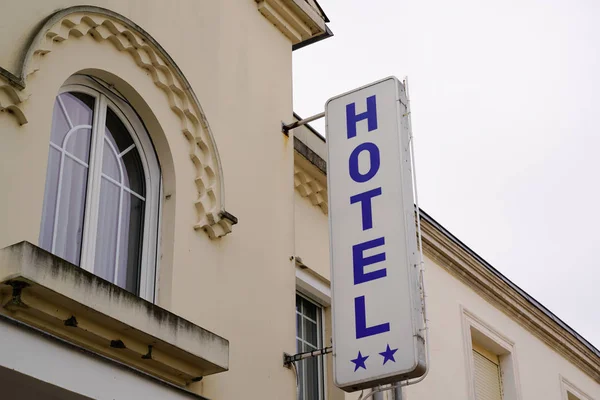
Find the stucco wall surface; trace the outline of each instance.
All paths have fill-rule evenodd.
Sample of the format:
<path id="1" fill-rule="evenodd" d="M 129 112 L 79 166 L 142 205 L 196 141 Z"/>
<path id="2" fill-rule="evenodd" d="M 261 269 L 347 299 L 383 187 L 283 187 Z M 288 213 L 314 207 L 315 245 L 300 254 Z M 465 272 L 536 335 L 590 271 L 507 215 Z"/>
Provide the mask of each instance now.
<path id="1" fill-rule="evenodd" d="M 320 208 L 313 205 L 308 198 L 302 197 L 297 191 L 295 194 L 295 208 L 294 206 L 295 219 L 296 256 L 301 257 L 302 261 L 311 271 L 329 282 L 330 276 L 329 239 L 328 234 L 329 230 L 327 217 Z"/>
<path id="2" fill-rule="evenodd" d="M 230 235 L 212 240 L 204 231 L 193 229 L 197 220 L 195 170 L 190 156 L 189 140 L 182 134 L 180 118 L 172 111 L 167 97 L 153 82 L 149 72 L 138 66 L 130 53 L 117 51 L 112 42 L 96 40 L 89 36 L 75 37 L 53 45 L 52 51 L 40 59 L 40 69 L 27 78 L 27 89 L 32 95 L 22 104 L 30 121 L 21 127 L 11 115 L 1 114 L 0 182 L 5 194 L 0 200 L 0 248 L 25 239 L 38 244 L 53 103 L 59 88 L 70 75 L 81 72 L 101 78 L 113 84 L 134 106 L 146 124 L 157 151 L 163 174 L 164 191 L 159 274 L 158 304 L 202 327 L 230 340 L 229 371 L 207 378 L 191 387 L 207 397 L 218 399 L 251 398 L 295 398 L 295 380 L 293 372 L 282 367 L 282 352 L 294 353 L 294 329 L 295 268 L 293 259 L 293 144 L 280 131 L 281 122 L 292 117 L 291 45 L 288 39 L 258 12 L 255 0 L 180 0 L 175 2 L 106 0 L 87 3 L 120 13 L 144 29 L 165 49 L 187 78 L 202 107 L 219 152 L 223 173 L 226 210 L 240 219 Z M 79 4 L 74 1 L 40 1 L 3 2 L 0 17 L 0 66 L 15 73 L 28 41 L 47 17 L 56 10 Z"/>

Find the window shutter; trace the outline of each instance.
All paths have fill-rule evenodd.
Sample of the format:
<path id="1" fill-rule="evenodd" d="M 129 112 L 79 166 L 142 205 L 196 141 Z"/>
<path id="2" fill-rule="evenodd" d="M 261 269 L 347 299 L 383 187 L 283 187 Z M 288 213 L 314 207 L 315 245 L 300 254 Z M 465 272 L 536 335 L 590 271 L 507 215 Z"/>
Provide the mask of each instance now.
<path id="1" fill-rule="evenodd" d="M 579 397 L 575 396 L 575 395 L 568 391 L 567 394 L 567 399 L 570 400 L 580 400 Z"/>
<path id="2" fill-rule="evenodd" d="M 498 364 L 490 360 L 486 357 L 474 350 L 473 349 L 475 390 L 477 400 L 502 400 L 502 386 L 501 381 L 500 368 Z"/>

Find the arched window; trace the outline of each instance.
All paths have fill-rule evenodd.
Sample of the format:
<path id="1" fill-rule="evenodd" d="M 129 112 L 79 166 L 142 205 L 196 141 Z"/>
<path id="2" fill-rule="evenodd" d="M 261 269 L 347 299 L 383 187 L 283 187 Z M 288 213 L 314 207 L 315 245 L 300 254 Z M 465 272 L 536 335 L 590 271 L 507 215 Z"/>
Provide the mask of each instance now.
<path id="1" fill-rule="evenodd" d="M 40 238 L 40 246 L 56 255 L 148 300 L 153 302 L 156 264 L 160 182 L 160 169 L 151 141 L 140 119 L 128 103 L 103 85 L 88 77 L 74 76 L 68 80 L 55 100 L 53 116 Z"/>

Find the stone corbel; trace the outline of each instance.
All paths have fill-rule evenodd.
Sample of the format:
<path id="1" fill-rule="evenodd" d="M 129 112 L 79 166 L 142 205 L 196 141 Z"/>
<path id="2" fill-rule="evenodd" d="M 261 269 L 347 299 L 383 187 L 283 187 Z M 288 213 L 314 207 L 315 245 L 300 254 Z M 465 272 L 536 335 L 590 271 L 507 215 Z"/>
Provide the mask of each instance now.
<path id="1" fill-rule="evenodd" d="M 294 165 L 294 182 L 295 188 L 301 196 L 309 199 L 313 205 L 319 207 L 324 214 L 328 215 L 328 195 L 326 186 L 313 177 L 308 172 L 297 165 Z"/>
<path id="2" fill-rule="evenodd" d="M 223 211 L 215 215 L 211 214 L 207 214 L 206 218 L 194 227 L 197 229 L 202 229 L 208 234 L 211 239 L 216 239 L 224 236 L 231 232 L 233 225 L 238 224 L 238 218 L 225 211 Z"/>
<path id="3" fill-rule="evenodd" d="M 6 84 L 1 77 L 0 80 L 0 112 L 6 112 L 13 115 L 21 126 L 25 124 L 29 121 L 20 106 L 28 97 L 25 92 L 17 89 L 6 82 Z"/>

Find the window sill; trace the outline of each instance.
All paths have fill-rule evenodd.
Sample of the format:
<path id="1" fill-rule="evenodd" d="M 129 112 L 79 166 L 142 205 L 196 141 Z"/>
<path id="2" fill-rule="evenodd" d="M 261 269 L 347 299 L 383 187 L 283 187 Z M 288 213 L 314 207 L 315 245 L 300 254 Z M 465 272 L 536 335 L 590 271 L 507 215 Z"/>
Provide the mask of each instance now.
<path id="1" fill-rule="evenodd" d="M 27 242 L 22 242 L 0 250 L 0 312 L 60 337 L 68 341 L 164 380 L 184 387 L 204 376 L 228 370 L 229 344 L 227 340 L 132 294 Z"/>

